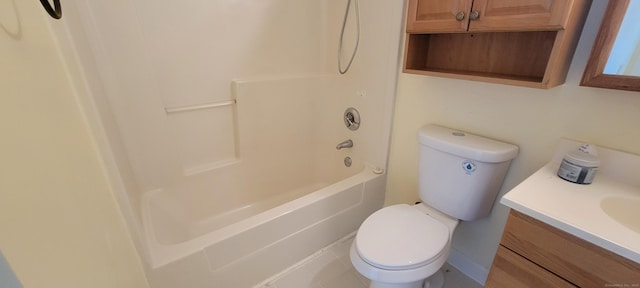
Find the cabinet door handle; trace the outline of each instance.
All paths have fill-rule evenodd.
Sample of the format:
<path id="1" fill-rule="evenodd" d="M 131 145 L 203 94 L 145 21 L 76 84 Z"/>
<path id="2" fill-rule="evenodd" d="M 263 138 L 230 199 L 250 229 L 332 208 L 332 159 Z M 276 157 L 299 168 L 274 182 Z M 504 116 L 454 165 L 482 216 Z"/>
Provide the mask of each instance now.
<path id="1" fill-rule="evenodd" d="M 458 21 L 462 21 L 464 19 L 465 15 L 465 13 L 461 11 L 459 12 L 455 15 L 456 20 Z"/>
<path id="2" fill-rule="evenodd" d="M 476 20 L 478 19 L 480 15 L 478 11 L 476 10 L 475 10 L 471 12 L 469 16 L 470 20 Z"/>

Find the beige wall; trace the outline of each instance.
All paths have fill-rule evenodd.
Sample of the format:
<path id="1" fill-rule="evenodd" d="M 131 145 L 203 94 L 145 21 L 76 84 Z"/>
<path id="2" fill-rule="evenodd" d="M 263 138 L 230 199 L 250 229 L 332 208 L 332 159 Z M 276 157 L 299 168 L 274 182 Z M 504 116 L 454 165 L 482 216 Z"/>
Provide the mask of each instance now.
<path id="1" fill-rule="evenodd" d="M 640 93 L 580 87 L 579 82 L 606 6 L 606 1 L 594 1 L 593 5 L 583 33 L 566 83 L 556 88 L 545 90 L 405 74 L 400 74 L 393 128 L 388 181 L 387 204 L 402 203 L 411 203 L 417 200 L 417 172 L 418 146 L 415 133 L 421 125 L 435 123 L 513 143 L 520 147 L 520 153 L 513 163 L 502 189 L 503 194 L 526 178 L 549 160 L 558 140 L 563 137 L 592 143 L 640 155 Z M 490 267 L 508 212 L 503 205 L 496 204 L 490 217 L 478 221 L 462 223 L 453 238 L 453 247 L 474 262 L 486 268 Z"/>
<path id="2" fill-rule="evenodd" d="M 148 287 L 141 264 L 104 174 L 104 169 L 82 115 L 50 32 L 44 12 L 37 1 L 0 0 L 0 163 L 0 248 L 10 263 L 24 287 L 104 287 L 135 288 Z"/>

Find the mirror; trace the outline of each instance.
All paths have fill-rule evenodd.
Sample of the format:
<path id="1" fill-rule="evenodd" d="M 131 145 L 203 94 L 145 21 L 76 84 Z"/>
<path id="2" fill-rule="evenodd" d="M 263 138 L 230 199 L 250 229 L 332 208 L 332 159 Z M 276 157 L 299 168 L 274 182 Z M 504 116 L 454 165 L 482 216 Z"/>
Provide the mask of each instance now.
<path id="1" fill-rule="evenodd" d="M 640 13 L 640 0 L 610 0 L 593 48 L 580 85 L 585 86 L 636 91 L 640 91 L 640 30 L 636 27 L 640 27 L 640 21 L 631 15 Z"/>

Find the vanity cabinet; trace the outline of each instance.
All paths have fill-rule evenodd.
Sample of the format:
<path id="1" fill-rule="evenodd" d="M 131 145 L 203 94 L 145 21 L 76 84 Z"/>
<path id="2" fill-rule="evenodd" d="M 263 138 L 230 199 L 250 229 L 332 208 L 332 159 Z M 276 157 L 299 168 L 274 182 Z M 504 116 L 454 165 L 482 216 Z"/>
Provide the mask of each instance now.
<path id="1" fill-rule="evenodd" d="M 640 264 L 620 256 L 516 211 L 511 210 L 498 250 L 489 274 L 485 287 L 640 287 Z"/>
<path id="2" fill-rule="evenodd" d="M 541 88 L 553 87 L 564 83 L 569 66 L 592 0 L 445 0 L 409 0 L 407 15 L 404 72 L 409 73 Z"/>

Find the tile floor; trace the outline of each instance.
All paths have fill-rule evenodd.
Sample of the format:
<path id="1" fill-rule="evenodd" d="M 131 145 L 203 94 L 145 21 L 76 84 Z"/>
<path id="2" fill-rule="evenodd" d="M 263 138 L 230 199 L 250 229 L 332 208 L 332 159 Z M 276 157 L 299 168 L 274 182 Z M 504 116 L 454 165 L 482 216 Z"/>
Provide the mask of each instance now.
<path id="1" fill-rule="evenodd" d="M 367 288 L 369 284 L 369 280 L 361 276 L 355 271 L 350 262 L 349 255 L 349 249 L 353 240 L 353 234 L 317 252 L 311 256 L 281 273 L 253 288 Z M 448 264 L 445 264 L 445 288 L 481 288 L 482 286 Z"/>

